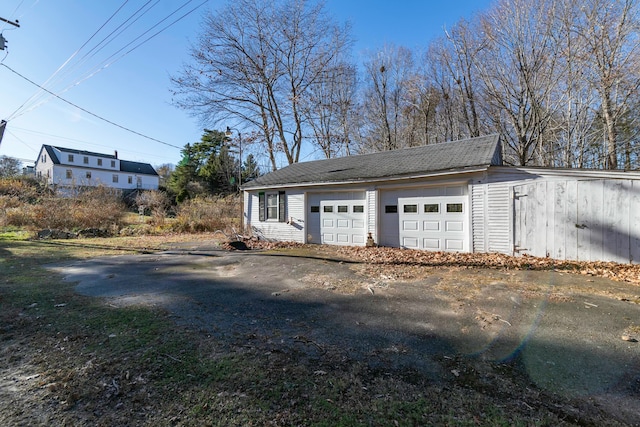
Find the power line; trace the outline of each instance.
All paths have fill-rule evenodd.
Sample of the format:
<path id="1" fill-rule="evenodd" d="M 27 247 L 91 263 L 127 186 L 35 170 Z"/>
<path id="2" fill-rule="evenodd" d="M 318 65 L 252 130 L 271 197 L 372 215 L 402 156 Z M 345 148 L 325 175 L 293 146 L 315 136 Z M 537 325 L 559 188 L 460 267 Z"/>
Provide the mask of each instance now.
<path id="1" fill-rule="evenodd" d="M 109 56 L 87 71 L 87 73 L 78 77 L 75 81 L 56 93 L 46 92 L 55 96 L 59 95 L 76 86 L 112 65 L 190 14 L 205 4 L 209 0 L 204 0 L 187 12 L 159 30 L 118 57 L 112 60 L 117 55 L 184 8 L 195 0 L 187 0 L 179 7 Z M 144 10 L 153 0 L 149 0 L 87 52 L 72 68 L 76 68 L 92 58 L 107 45 L 118 37 L 135 22 L 157 5 L 159 0 Z M 103 25 L 50 77 L 39 87 L 43 87 L 50 83 L 56 75 L 59 82 L 64 74 L 68 75 L 73 71 L 68 69 L 61 75 L 57 76 L 64 67 L 68 65 L 72 58 L 76 56 L 98 33 L 122 8 L 129 0 L 125 1 Z M 37 108 L 48 100 L 42 99 L 38 101 L 37 92 L 7 118 L 8 120 L 21 116 Z M 124 25 L 139 14 L 129 25 Z M 30 102 L 30 107 L 24 107 Z"/>
<path id="2" fill-rule="evenodd" d="M 109 120 L 79 106 L 65 99 L 43 87 L 26 77 L 14 70 L 10 67 L 3 63 L 0 63 L 4 67 L 33 85 L 50 94 L 60 100 L 92 116 L 110 124 L 124 130 L 142 137 L 156 142 L 164 145 L 179 149 L 184 148 L 157 139 L 143 134 Z"/>
<path id="3" fill-rule="evenodd" d="M 96 35 L 126 4 L 129 0 L 125 0 L 123 4 L 104 22 L 100 28 L 93 33 L 86 42 L 71 55 L 50 77 L 44 82 L 42 86 L 36 84 L 37 87 L 50 93 L 50 92 L 42 87 L 45 85 L 57 75 L 75 56 L 79 53 L 81 49 L 89 43 Z M 37 91 L 21 105 L 11 114 L 7 118 L 7 120 L 14 118 L 17 112 L 24 107 L 27 103 L 36 98 L 39 92 Z"/>
<path id="4" fill-rule="evenodd" d="M 30 134 L 34 134 L 40 136 L 44 136 L 50 139 L 78 143 L 82 143 L 83 145 L 87 145 L 96 147 L 109 148 L 113 148 L 112 145 L 99 144 L 97 143 L 84 140 L 67 137 L 39 131 L 13 126 L 12 125 L 11 130 L 24 132 Z M 170 158 L 164 155 L 159 155 L 151 154 L 148 152 L 144 152 L 132 150 L 126 150 L 126 152 L 143 155 L 147 157 L 153 157 L 161 159 L 168 159 Z M 15 137 L 15 133 L 9 132 Z M 35 148 L 31 150 L 36 151 Z"/>

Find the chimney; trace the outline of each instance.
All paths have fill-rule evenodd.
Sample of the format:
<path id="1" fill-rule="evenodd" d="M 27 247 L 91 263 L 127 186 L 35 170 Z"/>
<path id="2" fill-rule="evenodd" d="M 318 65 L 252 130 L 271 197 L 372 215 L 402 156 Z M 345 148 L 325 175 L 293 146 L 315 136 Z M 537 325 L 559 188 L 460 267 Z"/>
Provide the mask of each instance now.
<path id="1" fill-rule="evenodd" d="M 117 160 L 118 157 L 118 151 L 116 150 L 114 150 L 114 155 Z"/>

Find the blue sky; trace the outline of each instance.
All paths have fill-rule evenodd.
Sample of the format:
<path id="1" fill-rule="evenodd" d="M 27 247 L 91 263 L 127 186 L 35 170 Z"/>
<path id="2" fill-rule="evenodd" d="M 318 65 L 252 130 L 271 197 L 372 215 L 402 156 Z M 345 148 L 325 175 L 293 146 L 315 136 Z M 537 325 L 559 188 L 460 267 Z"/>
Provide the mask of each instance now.
<path id="1" fill-rule="evenodd" d="M 0 119 L 8 119 L 7 129 L 0 147 L 0 154 L 18 158 L 31 165 L 43 143 L 103 153 L 117 151 L 122 159 L 147 162 L 155 166 L 166 163 L 176 164 L 180 159 L 180 149 L 187 143 L 198 141 L 202 134 L 202 126 L 186 112 L 172 106 L 169 79 L 188 58 L 189 44 L 197 37 L 201 14 L 207 10 L 221 7 L 227 2 L 220 0 L 192 0 L 182 9 L 128 47 L 123 47 L 189 0 L 160 0 L 156 6 L 100 50 L 94 47 L 147 1 L 101 0 L 3 0 L 0 5 L 0 17 L 21 22 L 19 29 L 0 21 L 0 31 L 8 42 L 6 51 L 0 50 L 0 63 L 15 71 L 0 65 Z M 489 7 L 491 0 L 457 0 L 443 1 L 411 0 L 382 1 L 366 0 L 326 0 L 326 8 L 339 22 L 350 20 L 355 40 L 354 58 L 358 63 L 362 52 L 379 49 L 387 42 L 420 50 L 441 33 L 444 28 Z M 46 87 L 63 98 L 96 115 L 161 142 L 148 139 L 110 124 L 44 93 L 16 73 L 42 85 L 67 62 Z M 129 53 L 124 53 L 203 2 L 203 6 Z M 126 2 L 110 22 L 103 24 Z M 102 70 L 111 57 L 117 60 Z M 76 84 L 96 70 L 101 71 Z M 37 101 L 29 101 L 35 93 Z"/>

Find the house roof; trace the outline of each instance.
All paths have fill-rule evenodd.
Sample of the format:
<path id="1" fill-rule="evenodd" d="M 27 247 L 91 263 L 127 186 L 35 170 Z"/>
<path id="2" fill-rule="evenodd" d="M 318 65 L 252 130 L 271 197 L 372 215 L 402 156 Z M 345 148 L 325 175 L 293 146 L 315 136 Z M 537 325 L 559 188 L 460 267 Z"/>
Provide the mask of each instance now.
<path id="1" fill-rule="evenodd" d="M 268 187 L 295 184 L 318 183 L 359 182 L 376 179 L 395 178 L 429 174 L 445 171 L 462 171 L 473 168 L 503 165 L 499 136 L 497 134 L 452 142 L 439 143 L 410 148 L 307 162 L 296 163 L 262 176 L 245 184 L 243 188 Z"/>
<path id="2" fill-rule="evenodd" d="M 157 175 L 156 171 L 150 164 L 119 159 L 115 154 L 106 154 L 87 151 L 47 145 L 43 145 L 43 149 L 45 149 L 51 160 L 54 164 L 61 164 L 61 163 L 56 154 L 56 150 L 66 153 L 98 157 L 108 159 L 119 160 L 120 167 L 120 171 L 124 172 L 151 175 Z"/>

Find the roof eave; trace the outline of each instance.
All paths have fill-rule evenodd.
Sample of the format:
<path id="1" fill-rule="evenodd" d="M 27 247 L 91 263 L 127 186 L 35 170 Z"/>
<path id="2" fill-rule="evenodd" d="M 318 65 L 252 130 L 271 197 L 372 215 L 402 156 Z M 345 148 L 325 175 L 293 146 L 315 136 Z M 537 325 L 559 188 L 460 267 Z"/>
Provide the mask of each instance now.
<path id="1" fill-rule="evenodd" d="M 294 183 L 286 183 L 270 185 L 244 186 L 240 187 L 244 191 L 248 191 L 274 189 L 289 188 L 314 187 L 323 186 L 335 186 L 365 184 L 374 184 L 382 182 L 396 182 L 406 180 L 412 180 L 445 176 L 483 172 L 487 170 L 491 165 L 478 166 L 456 169 L 437 171 L 426 173 L 403 175 L 388 177 L 383 177 L 368 179 L 333 181 L 310 182 Z"/>

